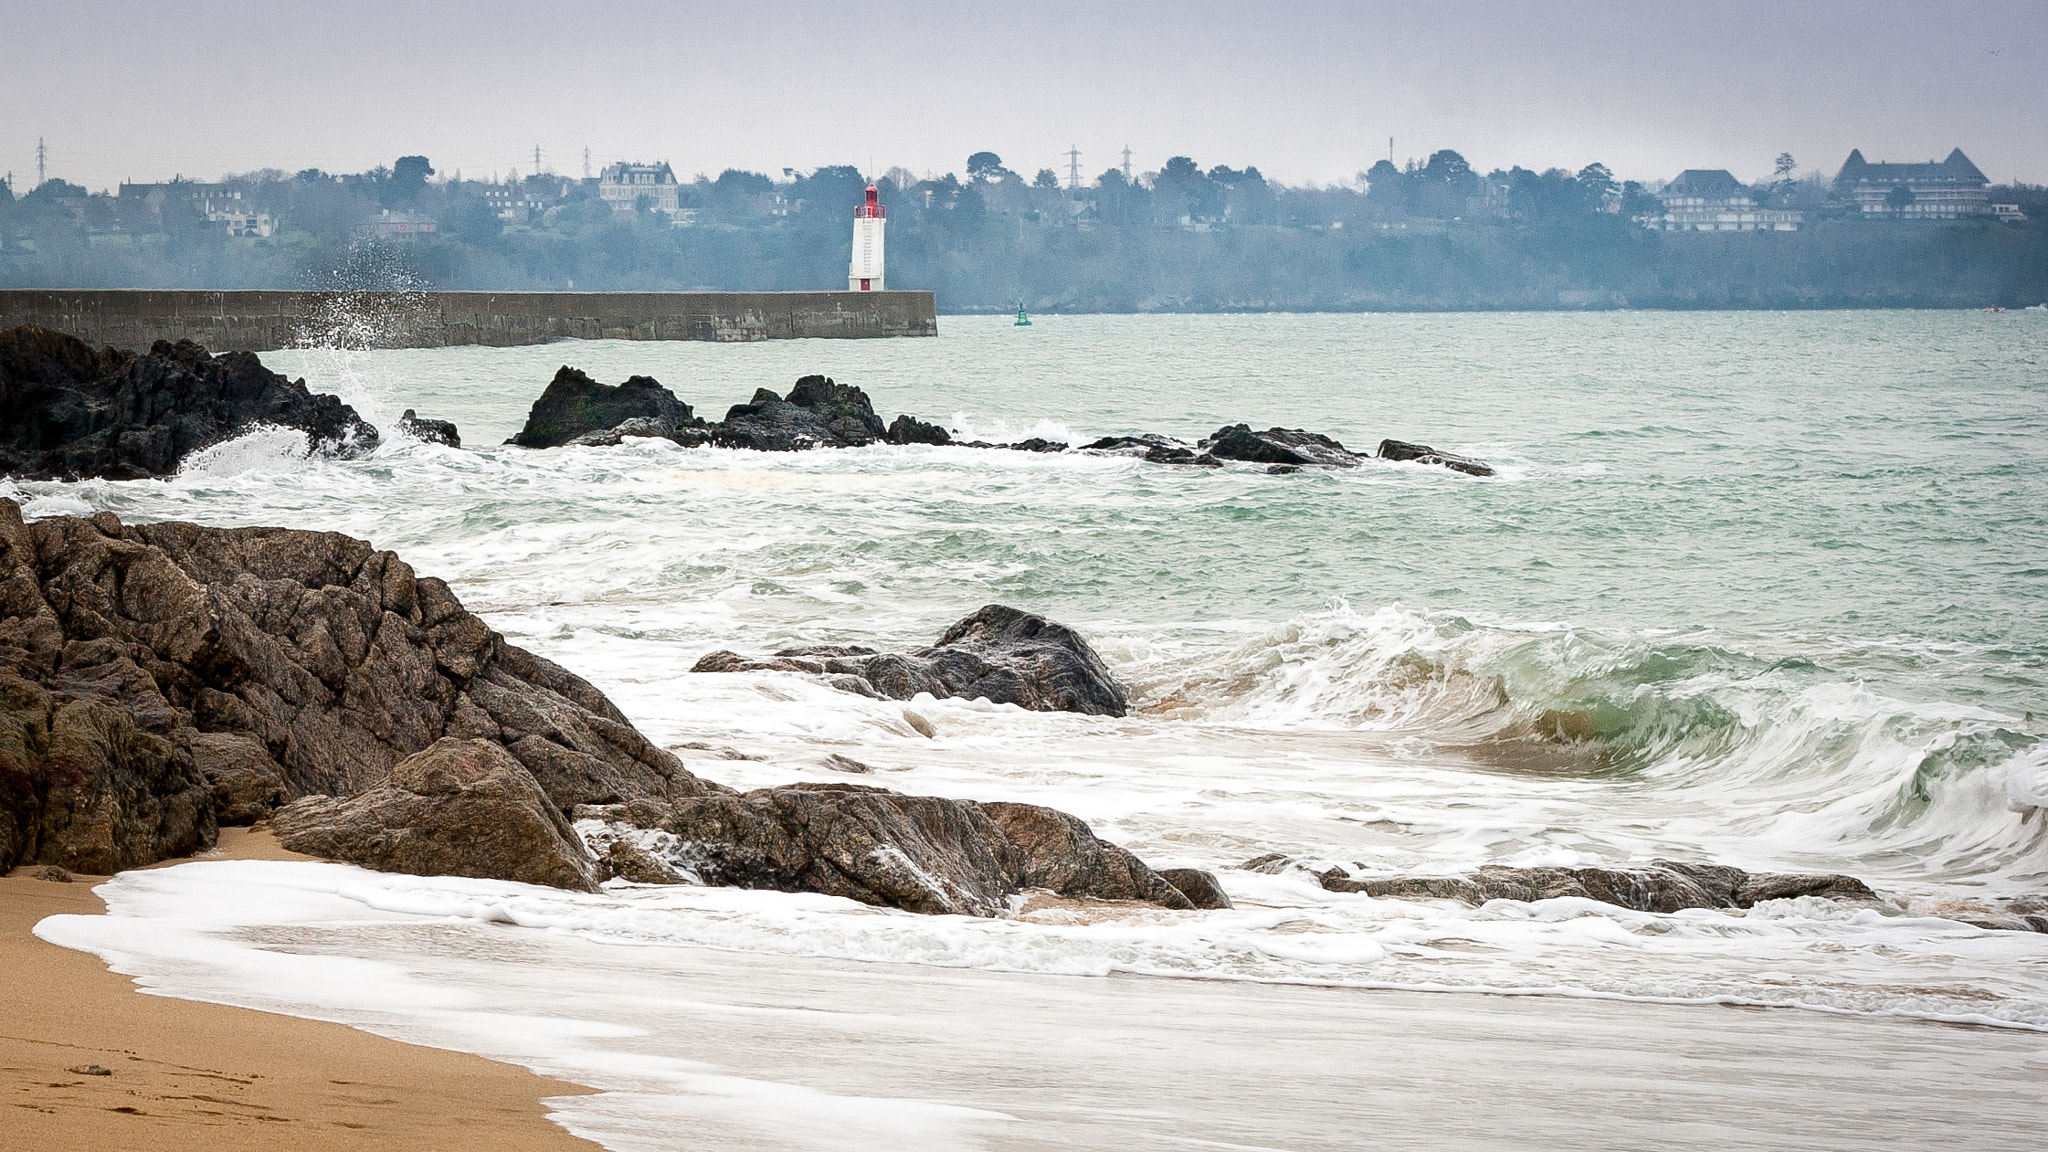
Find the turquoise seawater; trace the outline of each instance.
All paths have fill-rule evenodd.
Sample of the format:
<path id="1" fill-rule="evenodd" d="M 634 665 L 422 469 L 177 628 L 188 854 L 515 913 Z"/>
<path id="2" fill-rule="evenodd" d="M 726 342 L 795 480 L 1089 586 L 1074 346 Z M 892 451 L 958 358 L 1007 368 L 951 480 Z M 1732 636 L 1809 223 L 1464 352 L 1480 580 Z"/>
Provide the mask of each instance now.
<path id="1" fill-rule="evenodd" d="M 1002 318 L 945 317 L 937 339 L 713 345 L 575 341 L 531 348 L 280 352 L 265 361 L 347 399 L 387 431 L 405 407 L 461 426 L 462 451 L 393 439 L 360 461 L 304 460 L 289 436 L 257 434 L 205 454 L 170 482 L 11 485 L 31 516 L 108 509 L 126 518 L 341 529 L 395 550 L 507 634 L 590 678 L 701 774 L 742 786 L 839 777 L 826 753 L 876 766 L 874 781 L 903 790 L 1048 803 L 1074 811 L 1155 863 L 1214 867 L 1259 923 L 1212 920 L 1147 945 L 1087 936 L 935 936 L 786 902 L 781 894 L 606 921 L 617 937 L 862 959 L 1457 987 L 1576 988 L 1606 994 L 1779 1003 L 2048 1025 L 2045 945 L 1936 918 L 1975 901 L 2044 895 L 2048 857 L 2048 312 L 1047 317 L 1022 330 Z M 501 446 L 561 364 L 609 382 L 650 374 L 707 416 L 812 372 L 863 387 L 885 419 L 907 411 L 988 441 L 1161 432 L 1192 439 L 1234 422 L 1320 430 L 1364 452 L 1390 436 L 1486 458 L 1501 474 L 1485 480 L 1409 464 L 1273 476 L 1254 466 L 1199 470 L 1096 455 L 918 447 L 756 454 L 650 442 L 535 452 Z M 785 674 L 692 675 L 703 653 L 834 641 L 912 649 L 989 601 L 1031 609 L 1080 629 L 1134 691 L 1136 715 L 1116 722 L 940 702 L 878 703 Z M 1451 871 L 1489 863 L 1629 863 L 1664 856 L 1859 874 L 1893 901 L 1883 915 L 1809 903 L 1743 916 L 1657 918 L 1598 909 L 1425 913 L 1234 867 L 1271 850 L 1375 872 Z M 1609 918 L 1615 938 L 1589 943 L 1583 918 Z M 756 757 L 729 761 L 694 750 L 709 742 Z"/>

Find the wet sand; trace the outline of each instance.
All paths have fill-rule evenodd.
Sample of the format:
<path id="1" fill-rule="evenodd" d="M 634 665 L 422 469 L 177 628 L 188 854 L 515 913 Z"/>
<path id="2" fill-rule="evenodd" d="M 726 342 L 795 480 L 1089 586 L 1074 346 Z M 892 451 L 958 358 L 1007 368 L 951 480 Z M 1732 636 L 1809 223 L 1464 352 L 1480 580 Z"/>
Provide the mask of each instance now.
<path id="1" fill-rule="evenodd" d="M 0 878 L 0 1129 L 0 1145 L 22 1152 L 93 1152 L 113 1148 L 169 1152 L 235 1152 L 242 1149 L 490 1149 L 508 1152 L 589 1152 L 598 1146 L 576 1138 L 548 1119 L 544 1098 L 589 1091 L 472 1055 L 399 1043 L 339 1025 L 139 993 L 130 979 L 113 973 L 94 955 L 56 947 L 32 936 L 32 927 L 46 915 L 103 913 L 91 876 L 64 883 L 34 878 L 33 867 Z M 217 857 L 293 859 L 263 833 L 225 829 Z"/>

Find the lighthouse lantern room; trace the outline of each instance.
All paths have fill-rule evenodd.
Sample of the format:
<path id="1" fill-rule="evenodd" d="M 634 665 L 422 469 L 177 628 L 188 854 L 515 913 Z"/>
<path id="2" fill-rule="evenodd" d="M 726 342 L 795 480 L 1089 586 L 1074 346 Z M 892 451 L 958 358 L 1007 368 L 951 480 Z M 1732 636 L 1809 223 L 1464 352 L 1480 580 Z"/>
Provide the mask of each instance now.
<path id="1" fill-rule="evenodd" d="M 880 204 L 877 186 L 870 184 L 866 189 L 865 202 L 855 213 L 848 287 L 850 291 L 879 291 L 884 289 L 884 238 L 885 212 Z"/>

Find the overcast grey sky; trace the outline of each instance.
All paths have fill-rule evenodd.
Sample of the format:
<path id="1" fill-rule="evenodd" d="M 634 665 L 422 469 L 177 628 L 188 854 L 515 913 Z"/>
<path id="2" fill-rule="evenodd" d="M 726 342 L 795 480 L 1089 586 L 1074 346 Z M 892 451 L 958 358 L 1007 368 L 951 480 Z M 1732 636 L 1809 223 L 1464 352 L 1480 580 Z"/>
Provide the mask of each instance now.
<path id="1" fill-rule="evenodd" d="M 969 151 L 993 149 L 1014 169 L 1064 168 L 1070 144 L 1092 178 L 1128 143 L 1139 171 L 1183 153 L 1206 165 L 1258 165 L 1271 179 L 1325 183 L 1349 179 L 1393 147 L 1398 160 L 1455 147 L 1479 168 L 1608 165 L 1625 178 L 1666 178 L 1687 167 L 1726 167 L 1747 180 L 1767 173 L 1779 151 L 1832 173 L 1852 146 L 1874 161 L 1936 158 L 1959 145 L 1995 180 L 2048 181 L 2048 1 L 1758 4 L 1488 3 L 1041 4 L 789 3 L 295 3 L 0 0 L 0 168 L 32 183 L 37 137 L 47 138 L 50 173 L 91 186 L 267 167 L 360 171 L 406 153 L 426 153 L 443 175 L 530 172 L 536 143 L 547 168 L 581 174 L 583 159 L 668 159 L 682 175 L 851 163 L 867 170 L 959 171 Z"/>

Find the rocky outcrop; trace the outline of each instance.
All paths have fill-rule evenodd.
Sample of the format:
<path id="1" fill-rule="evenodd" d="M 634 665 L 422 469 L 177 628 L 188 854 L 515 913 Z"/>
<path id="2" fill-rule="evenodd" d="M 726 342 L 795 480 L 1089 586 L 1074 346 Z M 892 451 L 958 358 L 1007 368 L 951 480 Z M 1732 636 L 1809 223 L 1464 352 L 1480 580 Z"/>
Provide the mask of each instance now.
<path id="1" fill-rule="evenodd" d="M 500 745 L 484 739 L 443 738 L 397 764 L 383 781 L 350 797 L 313 796 L 300 799 L 276 812 L 273 825 L 281 845 L 288 850 L 352 863 L 379 871 L 501 879 L 595 892 L 601 874 L 595 859 L 528 770 Z"/>
<path id="2" fill-rule="evenodd" d="M 578 825 L 623 872 L 740 887 L 821 893 L 923 913 L 995 916 L 1006 910 L 1012 897 L 1030 888 L 1074 898 L 1145 902 L 1168 908 L 1192 908 L 1187 897 L 1130 853 L 1096 838 L 1083 822 L 1065 813 L 1030 805 L 909 796 L 861 785 L 808 783 L 657 805 L 647 803 L 577 810 Z"/>
<path id="3" fill-rule="evenodd" d="M 1489 866 L 1460 877 L 1389 877 L 1361 875 L 1334 864 L 1318 870 L 1274 853 L 1245 863 L 1248 870 L 1274 873 L 1305 867 L 1327 890 L 1396 898 L 1453 900 L 1476 906 L 1495 899 L 1530 901 L 1567 897 L 1584 898 L 1640 911 L 1666 913 L 1692 908 L 1722 909 L 1747 908 L 1761 901 L 1806 896 L 1840 900 L 1874 900 L 1878 897 L 1861 881 L 1845 875 L 1752 873 L 1731 866 L 1656 860 L 1646 867 L 1631 869 Z"/>
<path id="4" fill-rule="evenodd" d="M 304 384 L 265 369 L 256 356 L 243 351 L 213 355 L 189 341 L 155 343 L 148 353 L 92 348 L 74 337 L 31 325 L 0 331 L 0 473 L 26 478 L 79 478 L 132 479 L 170 475 L 188 454 L 232 438 L 256 426 L 280 426 L 305 432 L 309 448 L 346 456 L 369 451 L 378 444 L 379 432 L 333 395 L 312 395 Z"/>
<path id="5" fill-rule="evenodd" d="M 423 442 L 434 443 L 456 448 L 462 446 L 456 425 L 448 421 L 418 417 L 413 409 L 406 409 L 399 421 L 399 429 L 403 434 Z"/>
<path id="6" fill-rule="evenodd" d="M 624 433 L 669 436 L 704 426 L 687 405 L 653 378 L 637 375 L 616 386 L 597 383 L 581 371 L 564 365 L 532 406 L 525 427 L 507 443 L 530 448 L 558 447 L 592 434 L 605 434 L 629 421 L 640 420 L 649 431 Z M 618 437 L 587 442 L 617 444 Z"/>
<path id="7" fill-rule="evenodd" d="M 1000 605 L 988 605 L 949 628 L 935 645 L 904 656 L 851 646 L 816 646 L 781 650 L 768 658 L 749 658 L 725 651 L 709 653 L 692 668 L 697 672 L 793 671 L 820 676 L 836 688 L 886 699 L 907 700 L 920 693 L 1014 704 L 1033 711 L 1066 711 L 1120 717 L 1128 712 L 1128 697 L 1089 644 L 1074 631 L 1037 615 Z"/>
<path id="8" fill-rule="evenodd" d="M 1229 460 L 1276 465 L 1307 465 L 1348 468 L 1358 466 L 1361 458 L 1330 437 L 1297 429 L 1272 428 L 1261 432 L 1254 431 L 1246 423 L 1220 428 L 1200 445 L 1211 456 L 1219 460 Z"/>
<path id="9" fill-rule="evenodd" d="M 505 641 L 461 606 L 447 586 L 363 541 L 339 534 L 266 528 L 220 529 L 179 523 L 127 526 L 110 513 L 24 523 L 14 502 L 0 498 L 0 871 L 31 863 L 102 875 L 209 847 L 219 825 L 272 817 L 287 848 L 386 870 L 499 878 L 586 890 L 609 873 L 656 883 L 686 880 L 837 893 L 910 910 L 991 914 L 1026 887 L 1091 898 L 1188 906 L 1180 890 L 1070 816 L 1043 808 L 902 796 L 882 790 L 797 786 L 741 795 L 692 775 L 669 753 L 652 745 L 588 682 Z M 1078 636 L 1034 616 L 992 607 L 955 626 L 921 664 L 937 682 L 1037 702 L 1123 706 L 1121 692 Z M 571 830 L 565 811 L 622 813 L 600 863 Z"/>
<path id="10" fill-rule="evenodd" d="M 888 427 L 885 438 L 889 444 L 902 445 L 912 444 L 945 445 L 952 442 L 950 434 L 944 427 L 923 421 L 902 413 Z"/>
<path id="11" fill-rule="evenodd" d="M 1429 446 L 1390 439 L 1384 439 L 1379 446 L 1378 455 L 1381 459 L 1436 465 L 1473 476 L 1487 477 L 1497 475 L 1496 470 L 1484 462 L 1473 458 L 1440 451 Z"/>
<path id="12" fill-rule="evenodd" d="M 838 384 L 826 376 L 814 375 L 799 379 L 786 398 L 760 388 L 749 403 L 732 406 L 723 422 L 711 428 L 710 441 L 722 446 L 767 451 L 789 451 L 820 447 L 855 447 L 886 440 L 888 432 L 861 388 Z"/>
<path id="13" fill-rule="evenodd" d="M 178 523 L 126 526 L 109 513 L 23 523 L 17 504 L 0 498 L 0 867 L 46 862 L 102 874 L 209 846 L 218 820 L 256 820 L 282 799 L 315 794 L 350 795 L 381 783 L 398 763 L 447 735 L 499 743 L 528 770 L 557 807 L 715 791 L 646 739 L 589 683 L 501 638 L 462 607 L 442 581 L 418 577 L 395 555 L 341 534 L 263 528 L 221 529 Z"/>

